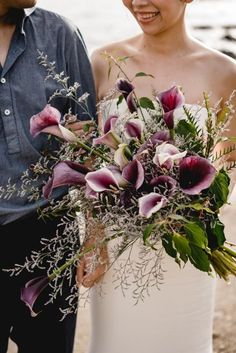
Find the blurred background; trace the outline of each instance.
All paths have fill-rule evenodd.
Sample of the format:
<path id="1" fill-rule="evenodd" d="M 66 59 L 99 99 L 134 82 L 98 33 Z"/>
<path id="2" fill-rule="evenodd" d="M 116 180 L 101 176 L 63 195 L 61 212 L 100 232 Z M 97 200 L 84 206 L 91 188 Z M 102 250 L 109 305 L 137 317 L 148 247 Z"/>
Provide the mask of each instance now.
<path id="1" fill-rule="evenodd" d="M 68 2 L 65 0 L 38 0 L 39 6 L 55 11 L 71 19 L 80 29 L 83 35 L 87 45 L 89 53 L 96 48 L 106 43 L 124 38 L 135 34 L 139 32 L 139 28 L 135 21 L 122 4 L 122 0 L 71 0 Z M 215 48 L 230 52 L 234 55 L 236 54 L 236 0 L 194 0 L 194 2 L 188 6 L 187 19 L 192 32 L 196 37 Z"/>
<path id="2" fill-rule="evenodd" d="M 38 6 L 51 10 L 71 19 L 81 30 L 87 46 L 89 55 L 96 48 L 101 46 L 106 43 L 134 35 L 140 31 L 135 21 L 122 4 L 122 0 L 72 0 L 68 1 L 64 0 L 38 0 Z M 196 0 L 188 6 L 187 19 L 190 30 L 195 37 L 212 47 L 221 51 L 232 57 L 236 58 L 236 0 Z M 229 284 L 219 281 L 216 300 L 216 304 L 214 328 L 214 353 L 236 353 L 236 281 L 235 279 Z M 86 348 L 88 343 L 90 326 L 89 305 L 84 308 L 80 308 L 78 315 L 78 325 L 76 335 L 74 353 L 86 353 Z M 232 206 L 226 206 L 222 213 L 223 222 L 226 224 L 226 232 L 231 238 L 236 240 L 235 227 L 234 221 L 236 214 L 236 190 L 234 190 L 231 200 Z M 8 353 L 16 353 L 16 348 L 11 341 Z"/>

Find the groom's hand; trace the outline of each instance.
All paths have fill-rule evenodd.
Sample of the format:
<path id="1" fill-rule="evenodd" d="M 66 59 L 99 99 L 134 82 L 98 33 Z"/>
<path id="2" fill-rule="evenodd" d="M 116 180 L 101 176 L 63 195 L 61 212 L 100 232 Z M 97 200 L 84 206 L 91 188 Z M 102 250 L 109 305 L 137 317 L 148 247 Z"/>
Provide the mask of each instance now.
<path id="1" fill-rule="evenodd" d="M 90 120 L 86 121 L 82 121 L 68 122 L 65 124 L 65 127 L 75 133 L 78 137 L 89 138 L 90 138 L 92 133 L 95 129 L 94 122 Z"/>

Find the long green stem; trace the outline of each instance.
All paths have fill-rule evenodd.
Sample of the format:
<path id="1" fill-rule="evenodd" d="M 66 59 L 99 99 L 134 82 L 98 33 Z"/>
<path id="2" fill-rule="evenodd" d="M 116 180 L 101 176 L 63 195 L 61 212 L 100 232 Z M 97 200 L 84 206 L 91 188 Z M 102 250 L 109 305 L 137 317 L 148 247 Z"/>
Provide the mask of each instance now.
<path id="1" fill-rule="evenodd" d="M 96 244 L 96 243 L 86 248 L 84 251 L 80 252 L 80 250 L 78 251 L 76 255 L 71 258 L 71 259 L 67 261 L 62 265 L 58 268 L 56 269 L 50 274 L 48 276 L 49 281 L 53 280 L 55 278 L 61 274 L 64 270 L 70 266 L 76 261 L 83 257 L 85 255 L 96 249 L 98 245 L 101 246 L 118 237 L 122 236 L 124 232 L 122 231 L 119 232 L 114 234 L 109 237 L 104 239 L 98 244 Z"/>
<path id="2" fill-rule="evenodd" d="M 103 160 L 109 163 L 111 162 L 110 159 L 105 156 L 100 152 L 91 148 L 91 147 L 87 145 L 83 142 L 78 139 L 77 139 L 76 143 L 82 148 L 87 151 L 99 157 Z"/>

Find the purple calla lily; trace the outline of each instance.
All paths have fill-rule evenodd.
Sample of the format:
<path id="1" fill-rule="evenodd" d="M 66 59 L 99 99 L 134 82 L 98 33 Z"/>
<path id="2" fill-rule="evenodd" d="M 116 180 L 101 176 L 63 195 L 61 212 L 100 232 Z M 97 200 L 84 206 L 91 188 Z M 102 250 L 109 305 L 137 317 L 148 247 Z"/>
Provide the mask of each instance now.
<path id="1" fill-rule="evenodd" d="M 137 109 L 137 104 L 136 104 L 133 92 L 129 92 L 131 93 L 127 96 L 126 100 L 128 108 L 131 113 L 133 113 L 137 112 L 138 108 Z"/>
<path id="2" fill-rule="evenodd" d="M 186 156 L 187 152 L 188 151 L 180 152 L 178 148 L 171 144 L 165 142 L 160 145 L 156 147 L 156 152 L 153 161 L 156 165 L 164 166 L 168 169 L 172 168 L 174 161 L 180 160 L 181 159 Z"/>
<path id="3" fill-rule="evenodd" d="M 123 170 L 122 173 L 122 177 L 125 179 L 134 186 L 137 191 L 142 185 L 144 181 L 144 175 L 145 177 L 144 169 L 142 165 L 138 160 L 135 159 L 127 165 Z"/>
<path id="4" fill-rule="evenodd" d="M 35 137 L 39 134 L 43 132 L 44 133 L 48 133 L 64 139 L 65 141 L 70 142 L 74 142 L 77 140 L 77 136 L 71 131 L 65 127 L 60 124 L 61 113 L 55 108 L 48 104 L 41 112 L 31 117 L 30 122 L 30 132 L 33 137 Z"/>
<path id="5" fill-rule="evenodd" d="M 90 170 L 81 164 L 69 161 L 62 161 L 64 162 L 60 162 L 54 167 L 52 176 L 48 181 L 43 188 L 43 193 L 44 197 L 48 199 L 49 198 L 51 194 L 53 189 L 61 186 L 78 185 L 86 185 L 85 176 Z"/>
<path id="6" fill-rule="evenodd" d="M 120 144 L 118 149 L 115 151 L 114 155 L 114 159 L 115 163 L 119 166 L 121 170 L 130 162 L 130 159 L 128 159 L 128 155 L 131 154 L 128 148 L 128 145 L 123 143 L 121 144 Z"/>
<path id="7" fill-rule="evenodd" d="M 50 280 L 49 278 L 44 276 L 40 276 L 33 279 L 26 283 L 25 288 L 24 286 L 21 290 L 21 299 L 29 308 L 31 312 L 31 316 L 35 316 L 38 314 L 33 311 L 33 307 L 35 302 L 40 294 L 46 287 L 49 284 Z"/>
<path id="8" fill-rule="evenodd" d="M 141 140 L 143 135 L 144 126 L 144 122 L 139 119 L 130 119 L 125 125 L 125 133 L 128 138 L 135 138 L 139 140 Z"/>
<path id="9" fill-rule="evenodd" d="M 114 130 L 118 116 L 116 115 L 113 115 L 109 116 L 104 125 L 103 130 L 104 134 L 108 133 L 111 130 L 115 131 Z"/>
<path id="10" fill-rule="evenodd" d="M 120 79 L 117 80 L 116 85 L 117 90 L 121 92 L 125 99 L 128 107 L 131 113 L 137 112 L 137 105 L 134 98 L 133 92 L 135 87 L 128 81 L 125 79 L 120 78 Z"/>
<path id="11" fill-rule="evenodd" d="M 119 184 L 118 184 L 117 180 L 112 172 L 112 171 L 105 167 L 101 169 L 93 172 L 89 172 L 86 176 L 85 179 L 90 188 L 97 193 L 102 192 L 116 188 L 117 189 L 119 188 Z"/>
<path id="12" fill-rule="evenodd" d="M 128 183 L 127 180 L 125 180 L 118 166 L 110 165 L 106 167 L 111 171 L 117 182 L 120 187 L 124 187 L 127 186 Z"/>
<path id="13" fill-rule="evenodd" d="M 178 182 L 171 177 L 166 175 L 162 175 L 154 178 L 150 181 L 150 185 L 155 188 L 156 187 L 160 193 L 166 196 L 167 197 L 171 196 L 176 187 L 177 183 Z"/>
<path id="14" fill-rule="evenodd" d="M 175 86 L 172 87 L 172 88 L 166 91 L 160 93 L 157 97 L 160 102 L 162 106 L 164 111 L 164 115 L 163 118 L 167 126 L 170 130 L 174 128 L 174 110 L 184 104 L 185 100 L 184 96 L 179 87 Z"/>
<path id="15" fill-rule="evenodd" d="M 139 215 L 146 218 L 150 218 L 152 215 L 153 214 L 160 210 L 160 209 L 166 205 L 166 198 L 161 195 L 153 192 L 149 194 L 141 197 L 140 199 L 139 197 Z"/>
<path id="16" fill-rule="evenodd" d="M 105 145 L 114 150 L 117 150 L 118 147 L 121 143 L 121 141 L 119 137 L 114 131 L 110 130 L 104 135 L 100 137 L 93 139 L 93 146 L 102 144 Z"/>
<path id="17" fill-rule="evenodd" d="M 128 81 L 125 79 L 121 78 L 116 81 L 116 85 L 115 85 L 118 91 L 120 91 L 123 95 L 126 100 L 127 100 L 128 95 L 133 91 L 135 87 Z"/>
<path id="18" fill-rule="evenodd" d="M 148 138 L 148 139 L 139 149 L 137 153 L 139 154 L 140 153 L 147 149 L 153 149 L 157 146 L 156 145 L 162 144 L 164 142 L 171 142 L 170 134 L 169 130 L 162 130 L 164 131 L 159 131 L 154 134 Z"/>
<path id="19" fill-rule="evenodd" d="M 202 190 L 207 189 L 212 183 L 216 174 L 216 170 L 210 163 L 207 159 L 197 156 L 190 156 L 181 160 L 179 167 L 179 180 L 180 186 L 183 192 L 190 195 L 195 195 L 199 194 Z"/>
<path id="20" fill-rule="evenodd" d="M 93 191 L 87 183 L 86 186 L 85 194 L 88 199 L 97 199 L 98 194 L 94 190 Z"/>
<path id="21" fill-rule="evenodd" d="M 60 131 L 58 127 L 61 117 L 61 113 L 55 108 L 48 104 L 47 104 L 45 108 L 39 113 L 31 117 L 30 122 L 30 132 L 33 137 L 36 137 L 39 133 L 44 132 L 52 133 L 52 134 L 61 136 Z"/>

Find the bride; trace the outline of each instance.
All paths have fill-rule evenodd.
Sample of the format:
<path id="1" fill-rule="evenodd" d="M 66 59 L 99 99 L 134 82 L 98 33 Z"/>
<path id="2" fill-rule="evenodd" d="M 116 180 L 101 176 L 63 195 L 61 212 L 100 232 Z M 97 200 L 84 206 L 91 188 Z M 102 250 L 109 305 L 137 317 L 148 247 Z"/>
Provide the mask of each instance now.
<path id="1" fill-rule="evenodd" d="M 182 269 L 167 255 L 163 258 L 164 278 L 159 291 L 154 287 L 143 301 L 135 305 L 132 296 L 132 287 L 123 294 L 119 288 L 114 289 L 113 277 L 115 272 L 114 265 L 106 272 L 102 280 L 102 296 L 95 283 L 104 271 L 104 265 L 100 265 L 93 273 L 86 273 L 89 259 L 85 258 L 78 269 L 78 281 L 86 287 L 92 287 L 92 330 L 89 353 L 212 353 L 212 332 L 215 284 L 216 280 L 188 264 Z M 119 72 L 118 68 L 114 66 L 108 78 L 108 66 L 101 53 L 105 51 L 115 57 L 130 57 L 126 62 L 125 70 L 130 77 L 134 77 L 136 73 L 141 71 L 153 75 L 154 79 L 143 77 L 135 82 L 135 88 L 138 96 L 151 96 L 153 87 L 158 92 L 164 91 L 175 85 L 181 86 L 184 92 L 186 101 L 191 109 L 198 109 L 199 120 L 204 120 L 206 116 L 205 108 L 200 108 L 203 98 L 203 92 L 209 92 L 212 106 L 221 100 L 225 102 L 236 87 L 236 63 L 231 59 L 220 53 L 205 46 L 190 36 L 185 25 L 185 14 L 186 6 L 194 0 L 122 0 L 124 4 L 132 14 L 142 29 L 142 33 L 132 38 L 119 42 L 110 44 L 95 51 L 92 56 L 92 60 L 98 101 L 102 100 L 113 87 Z M 232 119 L 229 134 L 236 135 L 236 119 Z M 114 114 L 116 109 L 116 104 L 111 104 Z M 124 253 L 120 261 L 123 261 L 128 254 Z M 233 154 L 230 158 L 236 158 Z"/>

